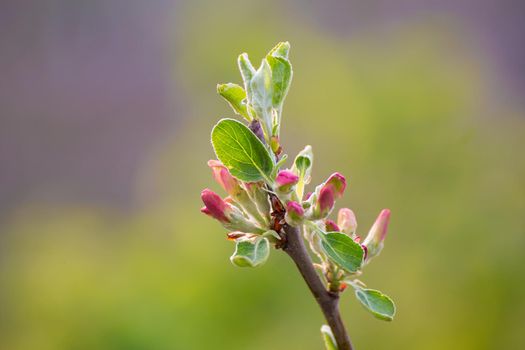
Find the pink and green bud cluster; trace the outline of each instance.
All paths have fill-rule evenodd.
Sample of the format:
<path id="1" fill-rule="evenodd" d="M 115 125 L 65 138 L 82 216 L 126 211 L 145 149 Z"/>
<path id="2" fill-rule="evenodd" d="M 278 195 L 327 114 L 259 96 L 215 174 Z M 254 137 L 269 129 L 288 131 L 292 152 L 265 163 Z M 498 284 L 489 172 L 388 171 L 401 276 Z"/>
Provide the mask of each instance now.
<path id="1" fill-rule="evenodd" d="M 235 205 L 233 199 L 230 197 L 223 199 L 216 193 L 209 189 L 204 189 L 201 193 L 201 198 L 205 206 L 201 210 L 203 213 L 218 220 L 223 226 L 229 230 L 250 233 L 261 233 L 265 231 L 260 227 L 254 221 L 249 219 L 245 213 Z"/>
<path id="2" fill-rule="evenodd" d="M 316 188 L 316 191 L 308 199 L 308 204 L 310 207 L 307 217 L 311 220 L 318 220 L 326 218 L 332 210 L 335 204 L 336 199 L 339 199 L 344 193 L 346 186 L 346 181 L 343 175 L 339 173 L 335 173 L 330 176 L 326 182 Z"/>
<path id="3" fill-rule="evenodd" d="M 250 216 L 261 225 L 265 225 L 269 222 L 268 218 L 264 216 L 265 211 L 261 211 L 257 206 L 257 200 L 255 200 L 250 195 L 250 190 L 255 190 L 254 188 L 246 189 L 247 184 L 241 182 L 231 175 L 230 171 L 218 160 L 209 160 L 207 165 L 211 168 L 213 176 L 216 181 L 233 199 L 238 205 L 241 208 Z M 259 200 L 267 202 L 266 194 L 265 196 Z M 252 187 L 257 187 L 257 184 L 252 184 Z M 261 203 L 262 207 L 265 203 Z"/>

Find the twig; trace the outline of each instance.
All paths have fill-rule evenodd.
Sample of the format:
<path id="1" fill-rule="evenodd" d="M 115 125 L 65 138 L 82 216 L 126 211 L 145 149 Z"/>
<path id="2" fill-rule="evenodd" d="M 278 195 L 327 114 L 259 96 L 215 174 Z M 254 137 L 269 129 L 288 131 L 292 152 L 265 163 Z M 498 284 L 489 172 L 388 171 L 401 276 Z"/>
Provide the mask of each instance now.
<path id="1" fill-rule="evenodd" d="M 339 350 L 352 350 L 353 348 L 349 337 L 342 320 L 339 311 L 339 294 L 327 291 L 314 268 L 312 261 L 307 251 L 299 228 L 286 225 L 283 228 L 286 234 L 286 243 L 282 249 L 292 258 L 305 281 L 320 307 L 324 315 L 327 322 L 331 329 L 337 343 Z"/>

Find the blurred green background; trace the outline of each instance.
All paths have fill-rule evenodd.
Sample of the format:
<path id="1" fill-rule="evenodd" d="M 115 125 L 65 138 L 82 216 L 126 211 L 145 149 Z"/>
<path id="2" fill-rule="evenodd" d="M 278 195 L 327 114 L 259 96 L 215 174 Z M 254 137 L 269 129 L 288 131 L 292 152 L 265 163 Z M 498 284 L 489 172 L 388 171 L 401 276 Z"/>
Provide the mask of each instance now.
<path id="1" fill-rule="evenodd" d="M 382 208 L 391 208 L 393 215 L 385 250 L 366 270 L 362 281 L 392 296 L 399 310 L 392 324 L 373 319 L 349 293 L 342 298 L 343 315 L 356 349 L 523 349 L 525 309 L 525 156 L 525 100 L 523 4 L 515 1 L 350 1 L 336 0 L 314 1 L 77 1 L 55 0 L 18 2 L 13 0 L 0 3 L 0 218 L 0 350 L 31 349 L 321 349 L 321 313 L 288 258 L 281 251 L 272 251 L 270 262 L 254 271 L 235 268 L 227 261 L 233 249 L 221 226 L 199 213 L 201 188 L 218 189 L 205 162 L 214 156 L 208 140 L 211 127 L 220 117 L 233 115 L 215 92 L 216 82 L 241 82 L 235 63 L 237 55 L 245 50 L 256 63 L 277 41 L 290 40 L 294 79 L 285 105 L 282 141 L 291 158 L 306 144 L 312 144 L 315 154 L 314 184 L 338 170 L 349 179 L 349 189 L 338 205 L 351 207 L 357 214 L 360 232 L 364 234 Z"/>

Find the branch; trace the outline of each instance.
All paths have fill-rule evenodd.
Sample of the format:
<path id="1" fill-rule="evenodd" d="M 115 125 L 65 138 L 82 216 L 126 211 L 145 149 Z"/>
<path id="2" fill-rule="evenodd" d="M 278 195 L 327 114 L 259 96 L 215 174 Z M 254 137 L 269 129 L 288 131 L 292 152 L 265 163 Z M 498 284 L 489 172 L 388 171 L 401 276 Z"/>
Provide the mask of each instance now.
<path id="1" fill-rule="evenodd" d="M 319 277 L 313 266 L 312 261 L 307 251 L 299 228 L 286 225 L 283 227 L 286 234 L 286 243 L 282 249 L 292 258 L 305 281 L 320 307 L 330 328 L 336 340 L 339 350 L 352 350 L 353 348 L 350 340 L 340 315 L 339 308 L 339 294 L 328 291 Z"/>

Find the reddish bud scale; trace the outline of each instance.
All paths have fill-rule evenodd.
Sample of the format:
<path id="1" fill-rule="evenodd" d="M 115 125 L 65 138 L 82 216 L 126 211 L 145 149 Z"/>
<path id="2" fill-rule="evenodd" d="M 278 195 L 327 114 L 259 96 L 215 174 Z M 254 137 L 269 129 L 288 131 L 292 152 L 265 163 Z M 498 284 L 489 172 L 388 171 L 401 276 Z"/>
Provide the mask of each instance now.
<path id="1" fill-rule="evenodd" d="M 227 238 L 230 240 L 235 240 L 239 238 L 244 237 L 246 234 L 242 232 L 237 231 L 235 232 L 231 232 L 227 234 Z"/>

